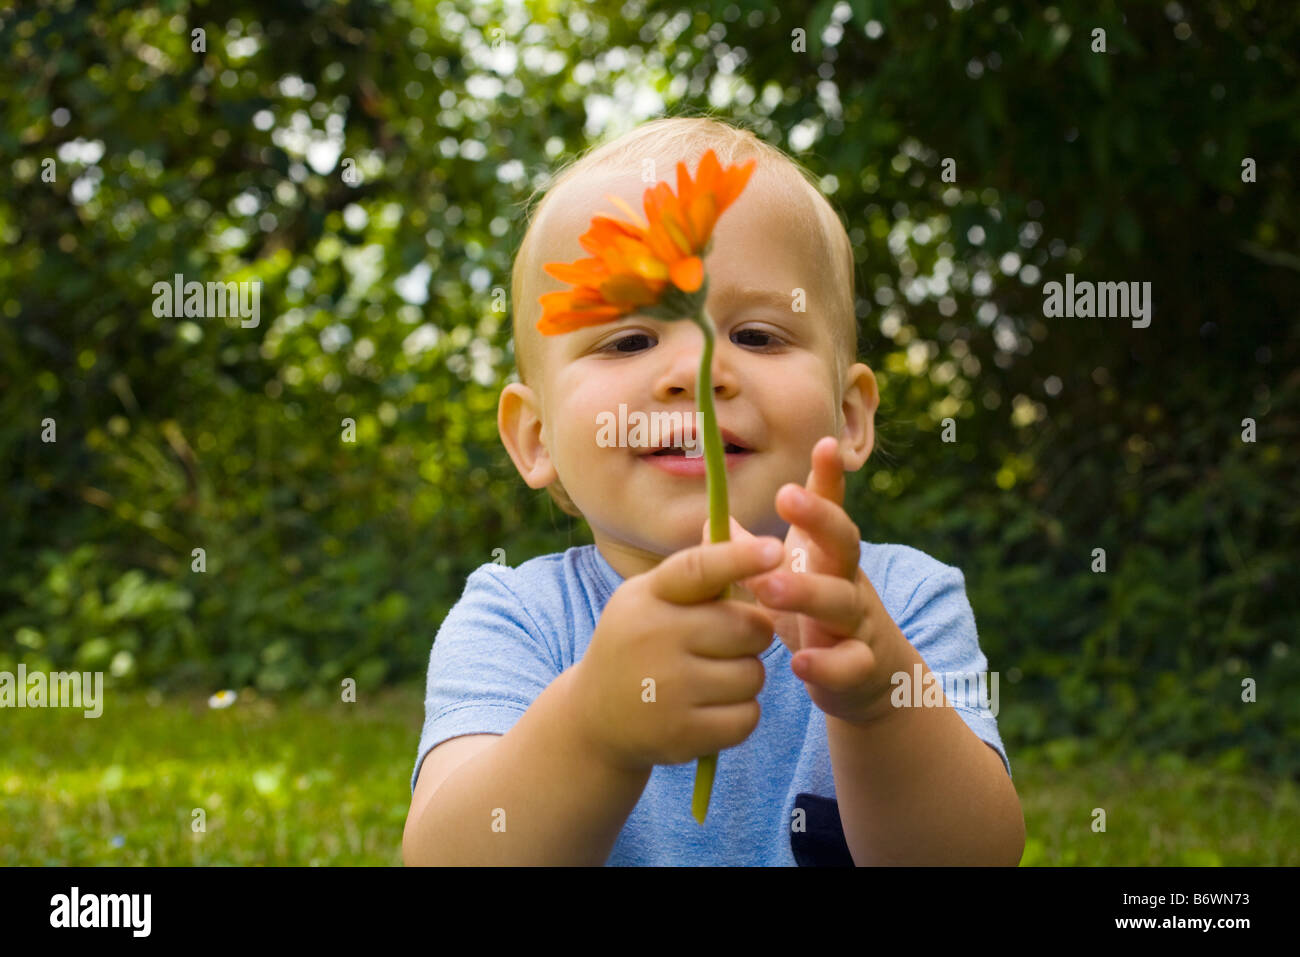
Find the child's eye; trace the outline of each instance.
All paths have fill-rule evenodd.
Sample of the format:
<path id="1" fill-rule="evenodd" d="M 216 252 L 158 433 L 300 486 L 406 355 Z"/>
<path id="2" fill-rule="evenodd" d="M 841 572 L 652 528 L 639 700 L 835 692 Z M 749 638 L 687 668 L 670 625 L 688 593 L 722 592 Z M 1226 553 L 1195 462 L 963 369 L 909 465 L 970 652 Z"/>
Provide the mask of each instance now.
<path id="1" fill-rule="evenodd" d="M 652 337 L 644 333 L 636 333 L 611 341 L 599 351 L 606 352 L 615 352 L 628 353 L 642 350 L 628 345 L 630 343 L 635 343 L 639 340 L 651 341 Z"/>
<path id="2" fill-rule="evenodd" d="M 740 344 L 745 344 L 760 348 L 778 346 L 782 341 L 775 336 L 761 329 L 753 328 L 739 330 L 733 334 L 732 339 Z M 750 337 L 748 342 L 740 342 L 741 337 Z M 755 336 L 759 341 L 753 341 Z"/>

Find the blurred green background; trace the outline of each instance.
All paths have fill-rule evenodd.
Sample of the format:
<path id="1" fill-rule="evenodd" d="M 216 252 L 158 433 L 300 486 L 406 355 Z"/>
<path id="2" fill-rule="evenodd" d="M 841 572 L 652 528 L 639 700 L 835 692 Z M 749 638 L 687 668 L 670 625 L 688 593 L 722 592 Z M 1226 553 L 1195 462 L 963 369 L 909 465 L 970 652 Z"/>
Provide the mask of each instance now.
<path id="1" fill-rule="evenodd" d="M 589 532 L 520 480 L 496 436 L 495 399 L 512 371 L 508 275 L 530 193 L 574 154 L 655 115 L 715 115 L 748 127 L 809 165 L 843 217 L 856 251 L 861 354 L 881 382 L 880 447 L 849 487 L 849 510 L 869 541 L 907 543 L 963 570 L 989 667 L 1002 675 L 999 722 L 1030 822 L 1029 863 L 1090 863 L 1086 786 L 1126 763 L 1136 788 L 1157 765 L 1176 780 L 1246 781 L 1292 821 L 1232 850 L 1174 841 L 1164 863 L 1258 863 L 1297 843 L 1294 781 L 1300 774 L 1298 503 L 1300 241 L 1300 8 L 1259 2 L 1145 3 L 858 0 L 848 3 L 102 3 L 27 3 L 0 16 L 0 670 L 103 669 L 110 694 L 99 731 L 73 714 L 0 712 L 0 863 L 112 859 L 111 818 L 163 779 L 126 774 L 196 740 L 233 748 L 229 773 L 256 802 L 306 779 L 328 789 L 358 773 L 349 752 L 372 760 L 356 802 L 381 836 L 316 847 L 310 835 L 338 826 L 341 802 L 290 824 L 310 847 L 285 838 L 285 862 L 395 862 L 422 711 L 420 692 L 433 636 L 471 571 L 503 548 L 508 564 L 591 541 Z M 179 272 L 188 280 L 261 280 L 260 322 L 155 317 L 152 287 Z M 1151 282 L 1153 321 L 1043 318 L 1043 284 L 1075 280 Z M 259 860 L 283 814 L 206 857 L 136 833 L 144 863 Z M 1080 801 L 1082 851 L 1065 840 L 1022 780 Z M 339 743 L 330 778 L 294 742 L 318 738 L 323 727 Z M 256 758 L 220 721 L 244 708 L 266 753 Z M 186 832 L 201 786 L 175 784 L 176 826 Z M 242 690 L 231 711 L 207 714 L 206 695 L 225 687 Z M 1168 813 L 1212 806 L 1190 783 Z M 356 679 L 359 707 L 337 701 L 342 679 Z M 94 805 L 110 816 L 94 825 L 73 812 Z"/>

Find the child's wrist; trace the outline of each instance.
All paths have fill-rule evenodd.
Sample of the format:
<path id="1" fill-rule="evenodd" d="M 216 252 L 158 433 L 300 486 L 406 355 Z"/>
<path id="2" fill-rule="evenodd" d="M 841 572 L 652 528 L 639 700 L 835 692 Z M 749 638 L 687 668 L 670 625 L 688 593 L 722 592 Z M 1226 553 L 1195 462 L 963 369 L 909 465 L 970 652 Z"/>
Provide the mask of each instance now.
<path id="1" fill-rule="evenodd" d="M 652 770 L 653 765 L 642 765 L 617 752 L 608 741 L 604 740 L 592 725 L 591 717 L 592 711 L 587 701 L 584 680 L 585 673 L 581 661 L 562 673 L 558 680 L 562 683 L 560 696 L 564 703 L 564 726 L 570 734 L 574 746 L 582 754 L 599 764 L 603 770 L 613 774 L 633 776 L 646 775 Z"/>

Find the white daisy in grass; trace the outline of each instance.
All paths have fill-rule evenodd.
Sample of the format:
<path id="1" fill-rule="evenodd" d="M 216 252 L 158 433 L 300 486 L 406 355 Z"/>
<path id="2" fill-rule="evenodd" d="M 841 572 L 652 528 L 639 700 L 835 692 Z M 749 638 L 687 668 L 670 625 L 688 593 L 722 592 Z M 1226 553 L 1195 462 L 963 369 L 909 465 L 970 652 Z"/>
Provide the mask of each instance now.
<path id="1" fill-rule="evenodd" d="M 227 689 L 217 692 L 208 699 L 208 704 L 210 708 L 221 709 L 228 707 L 235 702 L 237 696 L 235 691 Z"/>

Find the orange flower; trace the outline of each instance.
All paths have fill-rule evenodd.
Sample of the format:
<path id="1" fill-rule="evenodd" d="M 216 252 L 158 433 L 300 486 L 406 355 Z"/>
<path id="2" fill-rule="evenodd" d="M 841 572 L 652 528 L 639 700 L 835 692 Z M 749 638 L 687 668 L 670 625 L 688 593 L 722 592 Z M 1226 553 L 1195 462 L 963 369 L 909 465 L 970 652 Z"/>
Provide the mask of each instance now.
<path id="1" fill-rule="evenodd" d="M 698 293 L 704 281 L 703 257 L 707 254 L 717 220 L 743 191 L 756 165 L 756 159 L 722 168 L 711 147 L 702 157 L 693 182 L 682 162 L 677 163 L 677 193 L 663 180 L 644 192 L 645 220 L 638 216 L 620 197 L 606 197 L 629 216 L 631 223 L 600 215 L 595 216 L 579 243 L 593 256 L 570 263 L 545 263 L 546 273 L 574 287 L 546 294 L 539 298 L 544 311 L 537 327 L 545 335 L 554 335 L 615 320 L 621 316 L 659 304 L 672 287 L 687 295 Z"/>

